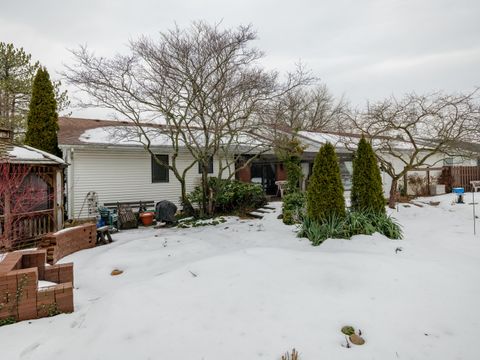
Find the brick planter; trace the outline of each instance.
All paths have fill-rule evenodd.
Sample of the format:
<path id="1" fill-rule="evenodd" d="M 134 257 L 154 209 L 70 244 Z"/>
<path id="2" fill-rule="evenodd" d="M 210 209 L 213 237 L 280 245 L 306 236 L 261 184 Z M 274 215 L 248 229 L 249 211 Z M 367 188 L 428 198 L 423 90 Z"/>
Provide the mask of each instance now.
<path id="1" fill-rule="evenodd" d="M 74 308 L 73 301 L 73 263 L 50 266 L 46 266 L 46 250 L 38 250 L 34 251 L 21 251 L 8 253 L 0 264 L 0 319 L 13 318 L 17 321 L 50 316 L 59 313 L 73 312 Z M 39 279 L 57 283 L 57 285 L 39 289 L 38 284 Z"/>

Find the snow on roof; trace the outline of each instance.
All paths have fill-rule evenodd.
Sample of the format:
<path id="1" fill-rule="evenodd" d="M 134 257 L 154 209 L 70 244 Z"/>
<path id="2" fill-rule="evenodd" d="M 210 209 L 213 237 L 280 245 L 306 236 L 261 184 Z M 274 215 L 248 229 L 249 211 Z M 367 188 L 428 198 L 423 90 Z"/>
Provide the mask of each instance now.
<path id="1" fill-rule="evenodd" d="M 13 145 L 11 150 L 7 152 L 11 162 L 22 162 L 49 163 L 66 164 L 64 160 L 58 157 L 35 148 L 25 145 L 20 146 L 18 145 Z"/>
<path id="2" fill-rule="evenodd" d="M 301 135 L 317 142 L 324 143 L 328 142 L 335 145 L 335 144 L 341 142 L 343 138 L 339 135 L 326 133 L 315 132 L 301 131 L 298 133 Z"/>
<path id="3" fill-rule="evenodd" d="M 13 146 L 13 150 L 9 151 L 9 155 L 18 159 L 27 160 L 37 160 L 42 159 L 44 158 L 42 154 L 32 150 L 30 150 L 26 148 L 18 146 Z"/>
<path id="4" fill-rule="evenodd" d="M 80 135 L 79 140 L 84 143 L 89 144 L 117 145 L 124 146 L 140 146 L 146 142 L 146 136 L 142 134 L 138 128 L 131 126 L 107 126 L 86 130 Z M 152 146 L 172 146 L 172 140 L 168 134 L 155 127 L 144 127 L 143 130 L 150 141 Z M 228 141 L 232 139 L 225 137 L 224 143 L 234 147 L 244 146 L 249 147 L 256 147 L 261 146 L 262 142 L 260 139 L 251 134 L 246 133 L 236 134 L 234 141 Z M 203 142 L 204 134 L 202 130 L 196 131 L 192 130 L 187 133 L 186 131 L 184 136 L 188 137 L 190 144 L 196 141 Z M 182 139 L 178 140 L 181 147 L 183 143 Z"/>
<path id="5" fill-rule="evenodd" d="M 146 140 L 144 135 L 142 135 L 135 130 L 135 128 L 130 126 L 128 129 L 124 127 L 119 127 L 108 126 L 85 130 L 80 136 L 79 140 L 84 143 L 116 145 L 123 145 L 138 146 L 142 144 L 142 141 Z M 168 135 L 160 133 L 158 129 L 145 127 L 144 130 L 145 130 L 151 142 L 151 146 L 166 146 L 171 145 L 171 141 Z"/>
<path id="6" fill-rule="evenodd" d="M 299 135 L 307 141 L 307 152 L 312 148 L 312 150 L 318 150 L 319 145 L 329 142 L 337 148 L 349 150 L 355 149 L 361 138 L 361 135 L 355 134 L 338 134 L 304 131 L 300 131 Z M 411 143 L 401 140 L 391 138 L 387 140 L 391 146 L 398 150 L 408 150 L 413 148 Z M 374 138 L 372 141 L 373 148 L 379 148 L 387 138 L 383 139 L 378 139 Z"/>

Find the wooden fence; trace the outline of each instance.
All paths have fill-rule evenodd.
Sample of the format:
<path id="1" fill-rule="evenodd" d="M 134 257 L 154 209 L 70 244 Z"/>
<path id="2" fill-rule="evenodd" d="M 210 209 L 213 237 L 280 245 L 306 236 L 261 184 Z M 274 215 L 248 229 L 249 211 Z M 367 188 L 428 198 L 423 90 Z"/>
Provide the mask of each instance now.
<path id="1" fill-rule="evenodd" d="M 472 187 L 470 181 L 480 180 L 480 166 L 446 166 L 442 169 L 442 173 L 440 183 L 445 184 L 447 191 L 451 191 L 451 187 L 463 187 L 467 191 L 472 191 Z"/>
<path id="2" fill-rule="evenodd" d="M 15 249 L 19 248 L 23 248 L 34 245 L 39 240 L 46 234 L 55 231 L 54 209 L 49 209 L 47 210 L 36 211 L 28 213 L 11 215 L 8 220 L 9 224 L 6 224 L 6 217 L 0 214 L 0 240 L 4 240 L 8 239 L 10 246 Z M 0 246 L 2 242 L 0 241 Z"/>

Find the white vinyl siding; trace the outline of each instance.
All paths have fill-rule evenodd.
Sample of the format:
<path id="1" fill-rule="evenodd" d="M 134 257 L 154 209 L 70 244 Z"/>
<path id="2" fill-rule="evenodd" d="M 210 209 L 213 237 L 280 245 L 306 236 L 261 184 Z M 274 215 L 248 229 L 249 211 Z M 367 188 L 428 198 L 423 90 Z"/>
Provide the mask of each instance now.
<path id="1" fill-rule="evenodd" d="M 70 160 L 71 164 L 68 169 L 69 180 L 68 195 L 69 217 L 87 217 L 87 207 L 85 203 L 81 215 L 80 213 L 85 197 L 90 190 L 97 193 L 99 206 L 106 202 L 150 200 L 157 202 L 161 200 L 168 200 L 180 207 L 180 197 L 181 191 L 180 184 L 171 170 L 169 174 L 169 182 L 152 183 L 151 156 L 142 149 L 81 149 L 75 148 Z M 194 187 L 200 183 L 201 176 L 198 172 L 198 167 L 196 163 L 187 173 L 187 191 L 191 191 Z M 191 155 L 182 152 L 177 159 L 177 166 L 181 172 L 191 163 Z M 214 160 L 214 174 L 218 173 L 218 162 Z M 159 154 L 167 154 L 167 152 L 155 151 Z M 169 162 L 172 163 L 171 154 L 169 154 Z"/>

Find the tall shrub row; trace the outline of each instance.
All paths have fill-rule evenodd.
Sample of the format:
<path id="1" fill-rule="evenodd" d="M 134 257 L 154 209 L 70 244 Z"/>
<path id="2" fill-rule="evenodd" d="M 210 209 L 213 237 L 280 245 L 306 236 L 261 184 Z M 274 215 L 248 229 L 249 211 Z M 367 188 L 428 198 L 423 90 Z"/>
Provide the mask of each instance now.
<path id="1" fill-rule="evenodd" d="M 363 137 L 354 156 L 351 198 L 352 208 L 347 212 L 345 208 L 344 190 L 341 180 L 339 165 L 333 145 L 326 143 L 320 150 L 316 157 L 307 192 L 307 212 L 300 229 L 299 236 L 306 237 L 310 239 L 313 245 L 318 245 L 328 238 L 349 238 L 354 235 L 361 234 L 371 235 L 376 231 L 392 239 L 399 239 L 403 236 L 400 225 L 392 218 L 386 214 L 380 173 L 372 147 Z"/>

